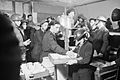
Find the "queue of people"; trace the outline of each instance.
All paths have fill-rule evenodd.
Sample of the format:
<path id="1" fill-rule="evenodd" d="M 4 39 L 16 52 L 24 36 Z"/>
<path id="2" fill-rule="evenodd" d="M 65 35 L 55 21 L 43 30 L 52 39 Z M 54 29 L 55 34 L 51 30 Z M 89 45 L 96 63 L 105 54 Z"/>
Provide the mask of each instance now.
<path id="1" fill-rule="evenodd" d="M 20 58 L 20 54 L 22 59 L 22 60 L 26 62 L 32 61 L 34 62 L 38 62 L 42 63 L 46 58 L 48 61 L 48 57 L 47 59 L 49 53 L 56 53 L 64 55 L 67 55 L 71 57 L 76 58 L 82 57 L 84 59 L 80 60 L 71 60 L 66 64 L 70 65 L 69 68 L 69 73 L 71 77 L 70 79 L 75 80 L 94 80 L 94 75 L 95 67 L 91 66 L 90 64 L 92 60 L 94 54 L 94 50 L 96 50 L 97 54 L 103 54 L 103 57 L 107 58 L 107 49 L 109 45 L 109 31 L 106 27 L 107 18 L 106 20 L 106 18 L 102 16 L 98 16 L 97 18 L 90 18 L 89 21 L 82 15 L 79 15 L 77 21 L 74 21 L 73 22 L 74 10 L 67 11 L 68 21 L 69 19 L 72 25 L 75 22 L 74 26 L 70 28 L 68 28 L 68 25 L 66 25 L 68 29 L 68 34 L 69 35 L 63 34 L 63 36 L 67 36 L 66 40 L 72 33 L 69 31 L 75 28 L 76 29 L 73 33 L 76 44 L 75 49 L 69 51 L 60 46 L 57 42 L 57 33 L 59 33 L 60 32 L 61 22 L 52 17 L 49 17 L 45 20 L 40 25 L 36 25 L 33 21 L 33 19 L 32 15 L 28 15 L 28 20 L 24 19 L 21 18 L 19 14 L 14 14 L 10 17 L 7 17 L 0 13 L 0 17 L 4 16 L 3 17 L 7 20 L 5 21 L 12 22 L 8 24 L 13 27 L 13 30 L 12 31 L 16 37 L 16 42 L 18 39 L 18 46 L 16 43 L 16 46 L 20 48 L 21 52 L 19 55 Z M 62 24 L 62 27 L 66 29 L 66 28 L 64 24 Z M 117 58 L 116 63 L 119 63 L 119 59 L 118 60 Z M 63 30 L 63 32 L 61 31 L 63 33 L 67 30 Z M 5 23 L 3 24 L 7 27 L 8 25 L 5 25 Z M 0 20 L 0 25 L 2 24 Z M 111 62 L 114 64 L 115 64 L 115 62 Z"/>

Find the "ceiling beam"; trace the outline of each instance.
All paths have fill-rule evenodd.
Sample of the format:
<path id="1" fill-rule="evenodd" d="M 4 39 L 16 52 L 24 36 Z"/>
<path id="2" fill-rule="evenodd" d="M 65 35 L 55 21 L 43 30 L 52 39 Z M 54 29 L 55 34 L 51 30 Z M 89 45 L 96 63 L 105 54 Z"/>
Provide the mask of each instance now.
<path id="1" fill-rule="evenodd" d="M 33 0 L 0 0 L 1 1 L 10 1 L 21 2 L 28 2 Z"/>
<path id="2" fill-rule="evenodd" d="M 72 6 L 75 7 L 83 6 L 96 3 L 106 1 L 108 0 L 99 0 L 97 1 L 91 2 L 83 4 Z"/>

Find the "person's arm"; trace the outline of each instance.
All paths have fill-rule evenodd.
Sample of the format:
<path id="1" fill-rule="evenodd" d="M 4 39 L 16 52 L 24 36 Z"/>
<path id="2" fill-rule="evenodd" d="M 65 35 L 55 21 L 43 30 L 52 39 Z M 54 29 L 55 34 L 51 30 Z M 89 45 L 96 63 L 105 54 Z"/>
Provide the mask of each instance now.
<path id="1" fill-rule="evenodd" d="M 117 59 L 113 62 L 116 63 L 119 67 L 120 65 L 120 58 Z"/>
<path id="2" fill-rule="evenodd" d="M 23 40 L 22 36 L 20 32 L 17 28 L 14 28 L 14 31 L 16 36 L 19 41 L 19 46 L 24 46 L 23 41 Z"/>
<path id="3" fill-rule="evenodd" d="M 59 46 L 55 40 L 54 40 L 52 35 L 50 35 L 49 38 L 50 46 L 51 50 L 55 52 L 56 53 L 62 54 L 66 54 L 67 50 L 66 50 Z"/>
<path id="4" fill-rule="evenodd" d="M 91 58 L 91 57 L 93 53 L 92 45 L 87 45 L 86 48 L 83 53 L 85 54 L 85 55 L 82 60 L 78 61 L 79 64 L 88 64 L 90 62 Z"/>
<path id="5" fill-rule="evenodd" d="M 106 32 L 105 33 L 103 36 L 103 44 L 101 48 L 101 52 L 104 53 L 105 53 L 106 49 L 108 45 L 108 38 L 109 34 L 110 33 Z"/>
<path id="6" fill-rule="evenodd" d="M 38 44 L 42 45 L 42 35 L 43 37 L 42 33 L 39 32 L 41 31 L 36 31 L 35 34 L 35 39 L 36 37 L 39 42 Z"/>

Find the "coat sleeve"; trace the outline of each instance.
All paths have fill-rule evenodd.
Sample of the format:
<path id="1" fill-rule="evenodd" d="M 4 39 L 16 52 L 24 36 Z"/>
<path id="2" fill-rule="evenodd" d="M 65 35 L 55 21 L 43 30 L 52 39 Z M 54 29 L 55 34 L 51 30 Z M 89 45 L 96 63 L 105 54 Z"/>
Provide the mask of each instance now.
<path id="1" fill-rule="evenodd" d="M 116 63 L 119 67 L 120 65 L 120 58 L 119 58 L 115 60 Z"/>
<path id="2" fill-rule="evenodd" d="M 108 45 L 108 39 L 109 33 L 107 31 L 105 34 L 104 32 L 103 39 L 103 44 L 101 48 L 101 52 L 104 53 L 105 53 L 106 49 Z"/>
<path id="3" fill-rule="evenodd" d="M 83 53 L 85 54 L 85 55 L 82 60 L 78 61 L 79 64 L 87 64 L 91 61 L 91 57 L 93 53 L 92 45 L 87 45 L 86 48 Z"/>
<path id="4" fill-rule="evenodd" d="M 40 45 L 42 45 L 42 33 L 41 35 L 39 31 L 36 31 L 35 36 Z"/>
<path id="5" fill-rule="evenodd" d="M 50 35 L 49 38 L 49 42 L 51 50 L 55 52 L 55 53 L 64 54 L 68 51 L 59 46 L 55 40 L 54 40 L 52 35 Z"/>
<path id="6" fill-rule="evenodd" d="M 23 38 L 19 30 L 15 28 L 14 27 L 14 31 L 18 40 L 19 40 L 19 46 L 24 46 L 23 42 Z"/>

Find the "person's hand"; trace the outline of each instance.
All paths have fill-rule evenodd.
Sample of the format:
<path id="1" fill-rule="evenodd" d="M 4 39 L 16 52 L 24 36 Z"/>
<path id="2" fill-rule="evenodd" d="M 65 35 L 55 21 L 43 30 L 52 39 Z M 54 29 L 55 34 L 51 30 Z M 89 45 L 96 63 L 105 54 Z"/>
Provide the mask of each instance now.
<path id="1" fill-rule="evenodd" d="M 116 64 L 115 61 L 112 61 L 111 64 L 112 65 Z"/>
<path id="2" fill-rule="evenodd" d="M 70 65 L 78 63 L 77 62 L 77 60 L 69 60 L 66 64 Z"/>
<path id="3" fill-rule="evenodd" d="M 77 57 L 77 53 L 75 53 L 72 51 L 67 51 L 66 55 L 67 55 L 71 58 L 76 58 Z"/>
<path id="4" fill-rule="evenodd" d="M 34 26 L 35 29 L 38 30 L 41 28 L 38 26 Z"/>
<path id="5" fill-rule="evenodd" d="M 26 46 L 30 44 L 31 43 L 30 39 L 27 40 L 22 43 Z"/>

